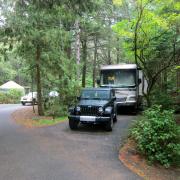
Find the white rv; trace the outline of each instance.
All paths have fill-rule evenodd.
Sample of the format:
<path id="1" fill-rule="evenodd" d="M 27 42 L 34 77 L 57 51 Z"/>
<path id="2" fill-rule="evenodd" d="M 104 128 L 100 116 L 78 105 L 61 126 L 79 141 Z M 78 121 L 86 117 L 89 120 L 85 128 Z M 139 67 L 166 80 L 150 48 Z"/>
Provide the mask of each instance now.
<path id="1" fill-rule="evenodd" d="M 116 105 L 118 106 L 122 106 L 133 107 L 135 110 L 140 105 L 142 101 L 143 91 L 145 92 L 147 88 L 147 84 L 145 80 L 144 79 L 142 71 L 138 68 L 136 64 L 118 64 L 116 65 L 109 65 L 101 67 L 100 72 L 100 87 L 109 87 L 114 89 L 115 91 L 116 101 Z"/>

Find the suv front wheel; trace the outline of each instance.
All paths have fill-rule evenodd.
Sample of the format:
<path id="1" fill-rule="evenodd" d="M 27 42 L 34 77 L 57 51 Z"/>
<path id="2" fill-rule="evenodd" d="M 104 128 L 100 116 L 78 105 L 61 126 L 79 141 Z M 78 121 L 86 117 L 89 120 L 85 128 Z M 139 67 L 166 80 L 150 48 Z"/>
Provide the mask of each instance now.
<path id="1" fill-rule="evenodd" d="M 69 119 L 69 126 L 71 130 L 77 130 L 78 128 L 78 126 L 79 122 L 77 121 L 75 121 L 71 119 Z"/>

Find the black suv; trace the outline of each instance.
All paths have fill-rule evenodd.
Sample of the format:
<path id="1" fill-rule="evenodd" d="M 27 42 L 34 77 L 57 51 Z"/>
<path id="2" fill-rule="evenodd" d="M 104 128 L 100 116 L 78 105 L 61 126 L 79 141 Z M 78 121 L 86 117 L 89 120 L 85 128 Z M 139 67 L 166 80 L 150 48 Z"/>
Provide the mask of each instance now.
<path id="1" fill-rule="evenodd" d="M 113 89 L 108 88 L 86 88 L 82 90 L 81 95 L 82 96 L 78 97 L 78 102 L 76 106 L 74 107 L 69 108 L 69 117 L 68 115 L 69 121 L 69 125 L 72 130 L 74 130 L 78 128 L 78 124 L 80 123 L 97 124 L 104 124 L 107 131 L 112 131 L 113 126 L 113 122 L 117 121 L 116 120 L 116 109 L 114 105 L 115 98 Z"/>

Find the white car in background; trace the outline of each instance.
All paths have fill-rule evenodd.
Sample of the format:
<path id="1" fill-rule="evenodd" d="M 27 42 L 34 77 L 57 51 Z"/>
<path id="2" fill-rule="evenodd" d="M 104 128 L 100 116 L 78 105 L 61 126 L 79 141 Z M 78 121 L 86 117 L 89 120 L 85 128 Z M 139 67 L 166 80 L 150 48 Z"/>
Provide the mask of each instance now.
<path id="1" fill-rule="evenodd" d="M 37 104 L 37 92 L 29 92 L 28 94 L 22 97 L 21 96 L 21 101 L 22 105 L 26 105 L 26 103 Z"/>
<path id="2" fill-rule="evenodd" d="M 60 94 L 56 91 L 52 91 L 49 93 L 49 97 L 58 97 L 59 95 Z"/>

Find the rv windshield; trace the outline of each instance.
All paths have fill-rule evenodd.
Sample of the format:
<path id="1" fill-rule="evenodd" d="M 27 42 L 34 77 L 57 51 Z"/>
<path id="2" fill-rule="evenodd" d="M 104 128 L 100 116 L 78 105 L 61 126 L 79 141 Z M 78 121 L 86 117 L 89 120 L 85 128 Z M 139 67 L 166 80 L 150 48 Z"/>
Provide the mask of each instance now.
<path id="1" fill-rule="evenodd" d="M 134 87 L 136 84 L 136 70 L 134 69 L 120 69 L 118 70 L 102 70 L 101 73 L 101 86 L 120 87 Z"/>

